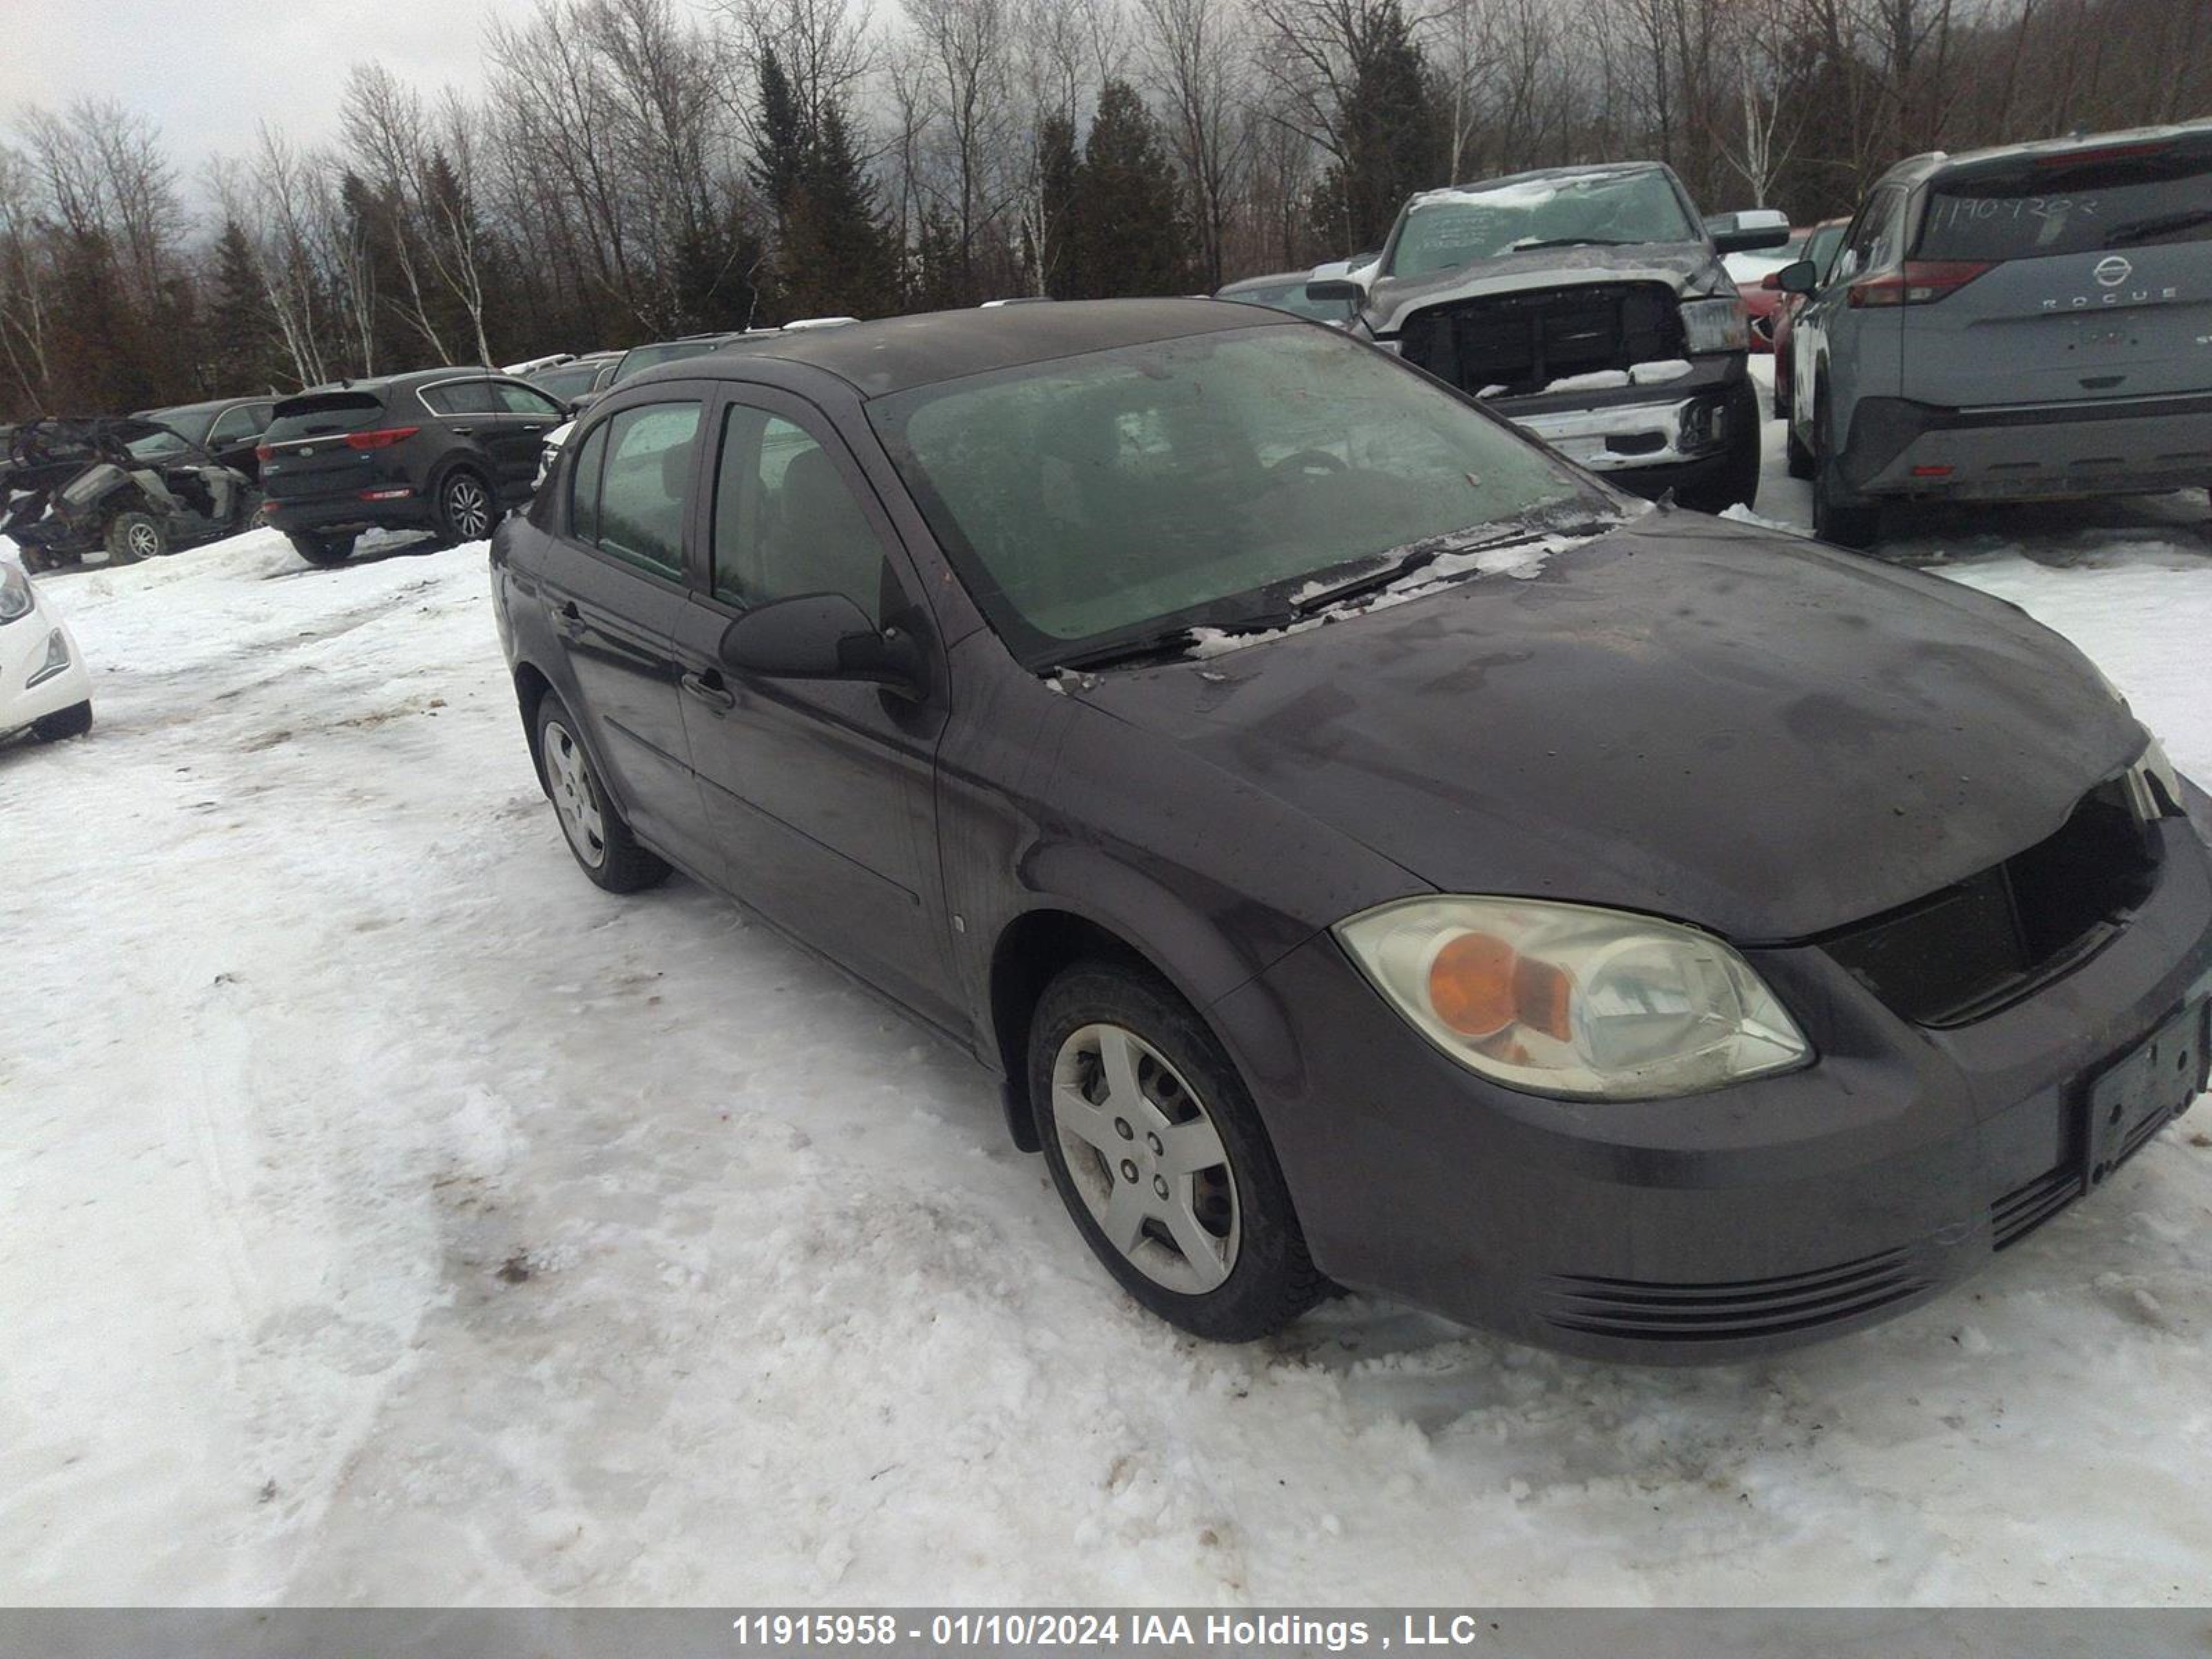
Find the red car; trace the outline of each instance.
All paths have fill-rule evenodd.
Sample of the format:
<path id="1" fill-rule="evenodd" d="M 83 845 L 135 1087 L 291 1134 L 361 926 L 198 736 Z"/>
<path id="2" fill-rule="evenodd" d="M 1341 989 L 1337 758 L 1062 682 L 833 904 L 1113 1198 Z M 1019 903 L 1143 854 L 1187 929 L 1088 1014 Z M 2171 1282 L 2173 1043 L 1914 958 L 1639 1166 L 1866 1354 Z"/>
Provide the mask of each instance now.
<path id="1" fill-rule="evenodd" d="M 1790 416 L 1791 363 L 1790 349 L 1793 319 L 1806 296 L 1781 291 L 1778 270 L 1763 277 L 1759 290 L 1770 305 L 1770 349 L 1774 356 L 1773 410 L 1776 418 L 1787 421 Z M 1844 238 L 1850 219 L 1838 218 L 1820 222 L 1808 233 L 1799 257 L 1812 261 L 1823 281 Z"/>
<path id="2" fill-rule="evenodd" d="M 1754 353 L 1764 353 L 1771 349 L 1771 326 L 1781 294 L 1771 278 L 1782 267 L 1802 258 L 1810 231 L 1794 228 L 1784 245 L 1747 254 L 1732 255 L 1723 260 L 1735 280 L 1749 316 L 1749 349 Z"/>

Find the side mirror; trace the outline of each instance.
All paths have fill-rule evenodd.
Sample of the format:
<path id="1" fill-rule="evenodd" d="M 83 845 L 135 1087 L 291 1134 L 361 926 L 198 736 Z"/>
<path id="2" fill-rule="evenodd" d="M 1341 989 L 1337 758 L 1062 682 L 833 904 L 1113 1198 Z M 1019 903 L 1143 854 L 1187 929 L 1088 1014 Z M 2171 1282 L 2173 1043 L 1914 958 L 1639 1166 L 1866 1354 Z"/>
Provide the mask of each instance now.
<path id="1" fill-rule="evenodd" d="M 819 592 L 768 602 L 746 611 L 730 623 L 720 639 L 718 654 L 724 665 L 734 671 L 771 678 L 858 681 L 879 684 L 909 696 L 920 696 L 924 682 L 923 659 L 910 634 L 896 627 L 878 631 L 849 596 Z"/>
<path id="2" fill-rule="evenodd" d="M 1723 253 L 1753 251 L 1784 246 L 1789 240 L 1790 228 L 1787 215 L 1776 209 L 1757 209 L 1708 216 L 1705 224 L 1718 251 Z"/>
<path id="3" fill-rule="evenodd" d="M 1366 285 L 1347 276 L 1309 280 L 1304 290 L 1306 299 L 1316 303 L 1346 302 L 1356 307 L 1364 307 L 1368 297 Z"/>
<path id="4" fill-rule="evenodd" d="M 1811 259 L 1801 259 L 1771 274 L 1766 280 L 1766 285 L 1776 287 L 1784 293 L 1802 295 L 1812 293 L 1818 285 L 1818 268 Z"/>

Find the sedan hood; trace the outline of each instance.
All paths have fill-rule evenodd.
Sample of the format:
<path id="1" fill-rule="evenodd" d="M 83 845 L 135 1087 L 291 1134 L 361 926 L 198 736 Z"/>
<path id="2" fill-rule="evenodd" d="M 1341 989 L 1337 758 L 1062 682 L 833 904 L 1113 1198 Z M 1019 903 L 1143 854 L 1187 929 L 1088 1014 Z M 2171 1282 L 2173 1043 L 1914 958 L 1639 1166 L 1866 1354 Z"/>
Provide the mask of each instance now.
<path id="1" fill-rule="evenodd" d="M 1801 939 L 1925 896 L 2054 833 L 2084 791 L 2133 761 L 2144 734 L 2071 647 L 2007 604 L 1953 584 L 1839 554 L 1808 541 L 1686 513 L 1652 511 L 1606 537 L 1555 556 L 1531 578 L 1481 575 L 1432 595 L 1183 665 L 1103 676 L 1085 694 L 1095 707 L 1167 739 L 1368 847 L 1440 890 L 1553 896 L 1680 917 L 1748 945 Z"/>
<path id="2" fill-rule="evenodd" d="M 1736 292 L 1711 248 L 1700 242 L 1533 249 L 1411 278 L 1385 277 L 1375 282 L 1364 314 L 1369 327 L 1379 337 L 1396 334 L 1411 312 L 1430 305 L 1533 289 L 1551 289 L 1587 283 L 1650 282 L 1663 284 L 1681 299 Z"/>

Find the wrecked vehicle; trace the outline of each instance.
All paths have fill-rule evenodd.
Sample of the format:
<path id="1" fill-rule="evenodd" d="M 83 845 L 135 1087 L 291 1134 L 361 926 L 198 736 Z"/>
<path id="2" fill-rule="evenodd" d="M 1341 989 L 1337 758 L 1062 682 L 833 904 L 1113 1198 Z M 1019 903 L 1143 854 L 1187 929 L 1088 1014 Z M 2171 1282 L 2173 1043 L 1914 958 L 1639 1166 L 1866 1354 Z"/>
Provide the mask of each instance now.
<path id="1" fill-rule="evenodd" d="M 1661 162 L 1547 168 L 1419 194 L 1408 200 L 1372 270 L 1316 276 L 1305 290 L 1314 302 L 1349 301 L 1358 310 L 1352 331 L 1486 403 L 1579 464 L 1647 498 L 1671 490 L 1682 504 L 1709 512 L 1753 501 L 1759 469 L 1759 404 L 1748 372 L 1747 309 L 1719 255 L 1784 244 L 1790 229 L 1781 213 L 1749 213 L 1702 222 L 1679 178 Z"/>
<path id="2" fill-rule="evenodd" d="M 21 546 L 27 566 L 35 571 L 76 562 L 88 553 L 105 552 L 109 563 L 127 564 L 232 534 L 246 526 L 259 501 L 252 482 L 167 427 L 142 418 L 97 418 L 31 420 L 9 432 L 0 468 L 0 532 Z"/>

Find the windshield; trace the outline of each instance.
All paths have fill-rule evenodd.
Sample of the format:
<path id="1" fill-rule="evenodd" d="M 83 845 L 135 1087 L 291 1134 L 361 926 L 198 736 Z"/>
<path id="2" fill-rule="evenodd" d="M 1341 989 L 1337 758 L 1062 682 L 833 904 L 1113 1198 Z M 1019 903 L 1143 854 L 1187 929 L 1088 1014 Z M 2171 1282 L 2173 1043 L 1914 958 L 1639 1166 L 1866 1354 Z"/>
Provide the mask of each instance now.
<path id="1" fill-rule="evenodd" d="M 1347 321 L 1352 313 L 1349 301 L 1314 301 L 1306 297 L 1307 277 L 1303 276 L 1285 282 L 1243 286 L 1218 292 L 1217 299 L 1276 309 L 1315 320 L 1335 323 Z"/>
<path id="2" fill-rule="evenodd" d="M 1537 179 L 1435 192 L 1408 205 L 1392 248 L 1387 275 L 1416 276 L 1533 246 L 1693 242 L 1704 233 L 1691 222 L 1666 173 L 1644 170 Z"/>
<path id="3" fill-rule="evenodd" d="M 1018 657 L 1033 668 L 1052 667 L 1073 647 L 1146 637 L 1267 600 L 1277 608 L 1315 574 L 1474 526 L 1516 522 L 1571 500 L 1607 506 L 1564 465 L 1423 377 L 1340 335 L 1294 325 L 1265 325 L 1107 350 L 915 389 L 867 405 L 872 420 L 977 601 Z"/>
<path id="4" fill-rule="evenodd" d="M 134 459 L 143 461 L 155 461 L 187 452 L 190 447 L 178 434 L 163 427 L 154 427 L 128 439 L 125 447 Z"/>
<path id="5" fill-rule="evenodd" d="M 2160 143 L 2018 159 L 1938 179 L 1932 183 L 1915 257 L 1932 260 L 1989 261 L 2095 252 L 2164 243 L 2212 240 L 2212 145 Z"/>
<path id="6" fill-rule="evenodd" d="M 717 339 L 669 342 L 633 348 L 621 361 L 611 383 L 617 384 L 648 368 L 665 363 L 708 354 L 720 349 L 725 341 Z"/>

